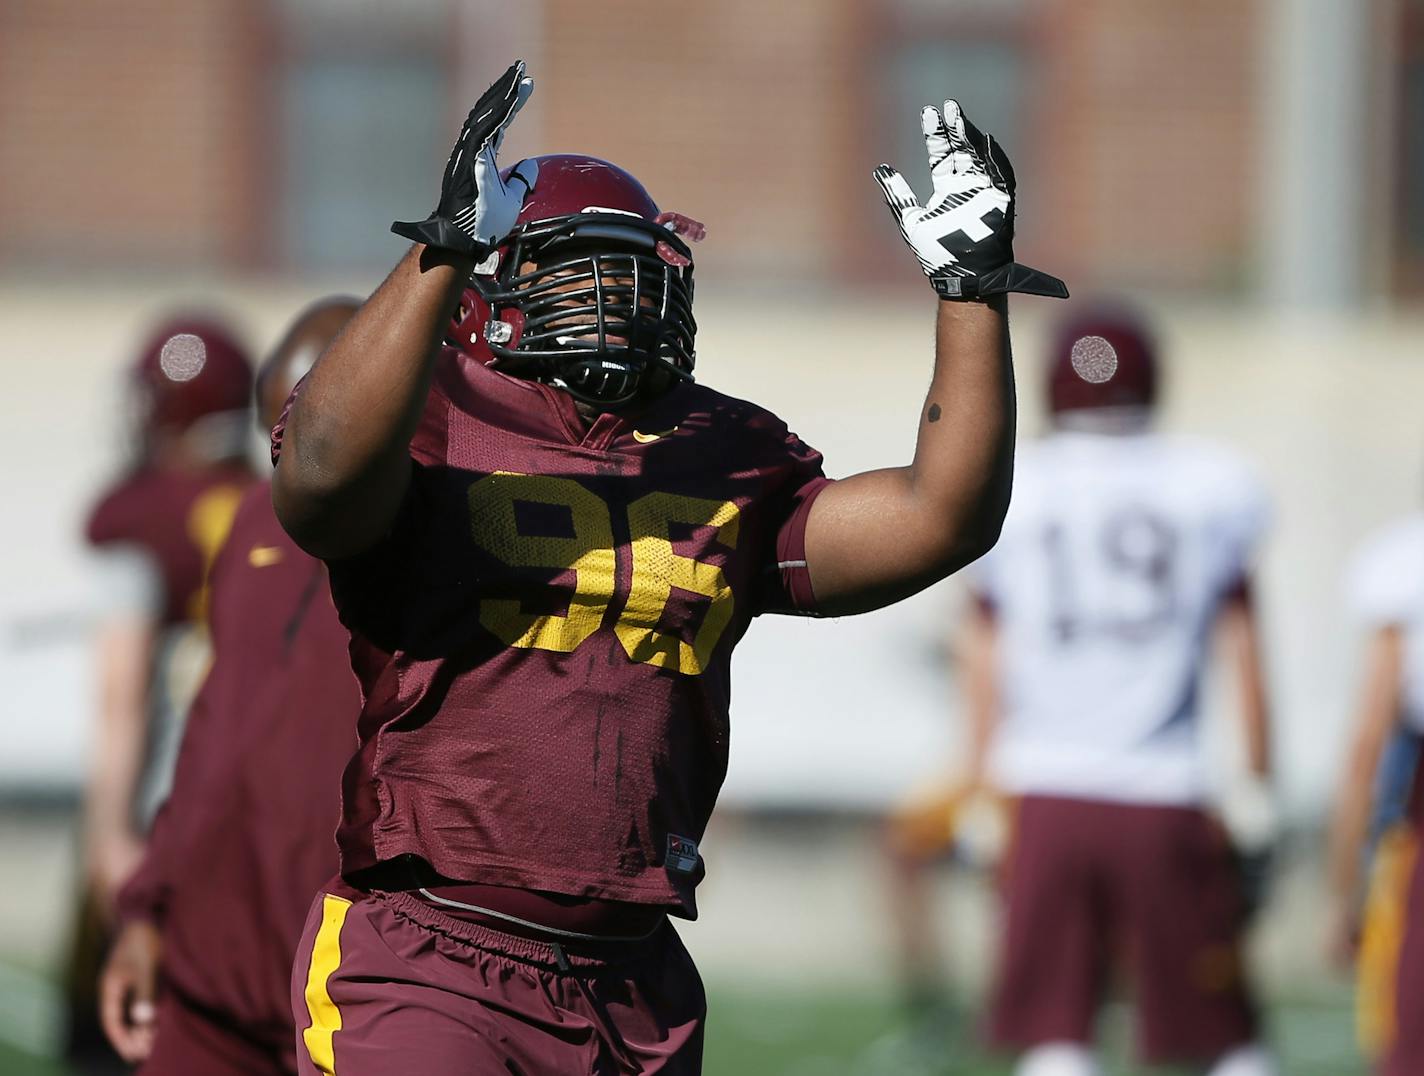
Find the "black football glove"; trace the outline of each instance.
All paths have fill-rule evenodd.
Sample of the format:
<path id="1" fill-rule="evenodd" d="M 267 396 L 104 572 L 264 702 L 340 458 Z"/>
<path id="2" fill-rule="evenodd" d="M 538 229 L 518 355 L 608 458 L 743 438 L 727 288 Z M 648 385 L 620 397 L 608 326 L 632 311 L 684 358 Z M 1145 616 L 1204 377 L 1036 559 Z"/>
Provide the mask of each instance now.
<path id="1" fill-rule="evenodd" d="M 479 99 L 465 121 L 445 168 L 439 203 L 429 218 L 418 222 L 394 222 L 390 228 L 395 234 L 431 246 L 483 259 L 513 227 L 524 200 L 537 179 L 537 162 L 526 159 L 514 167 L 507 184 L 501 178 L 496 160 L 506 129 L 532 92 L 533 80 L 525 75 L 525 63 L 517 60 Z"/>
<path id="2" fill-rule="evenodd" d="M 1229 782 L 1222 791 L 1218 809 L 1220 820 L 1229 840 L 1239 877 L 1245 921 L 1249 922 L 1268 901 L 1277 867 L 1277 852 L 1281 836 L 1281 824 L 1275 794 L 1268 780 L 1260 776 L 1240 775 Z"/>
<path id="3" fill-rule="evenodd" d="M 997 293 L 1020 292 L 1066 298 L 1069 292 L 1061 279 L 1016 263 L 1013 256 L 1015 177 L 1011 166 L 1000 145 L 969 122 L 955 100 L 946 100 L 943 112 L 929 105 L 922 110 L 921 119 L 931 170 L 934 191 L 927 207 L 921 207 L 901 173 L 883 163 L 873 173 L 907 244 L 911 247 L 937 293 L 944 299 L 972 299 Z"/>

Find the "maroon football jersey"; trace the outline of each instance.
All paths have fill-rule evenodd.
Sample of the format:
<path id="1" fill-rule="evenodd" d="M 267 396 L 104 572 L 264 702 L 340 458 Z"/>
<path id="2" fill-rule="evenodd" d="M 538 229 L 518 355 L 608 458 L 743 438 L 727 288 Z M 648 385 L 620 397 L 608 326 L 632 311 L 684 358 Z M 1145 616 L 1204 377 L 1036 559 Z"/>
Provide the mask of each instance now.
<path id="1" fill-rule="evenodd" d="M 337 868 L 334 832 L 338 820 L 340 773 L 353 752 L 360 695 L 346 654 L 348 637 L 331 604 L 324 565 L 297 549 L 275 519 L 267 482 L 247 492 L 211 576 L 214 663 L 197 697 L 186 727 L 172 794 L 157 819 L 141 869 L 120 894 L 121 913 L 152 918 L 163 925 L 165 978 L 174 990 L 254 1036 L 285 1050 L 294 1042 L 289 999 L 290 968 L 311 895 Z"/>
<path id="2" fill-rule="evenodd" d="M 87 540 L 96 547 L 128 545 L 141 550 L 150 557 L 162 583 L 160 622 L 165 626 L 201 620 L 205 614 L 207 573 L 225 539 L 244 488 L 256 478 L 246 465 L 234 463 L 198 470 L 147 467 L 132 473 L 103 494 L 91 513 L 86 526 Z"/>
<path id="3" fill-rule="evenodd" d="M 632 419 L 604 413 L 587 427 L 566 392 L 490 370 L 457 351 L 442 353 L 421 427 L 412 442 L 412 484 L 391 533 L 370 552 L 330 565 L 333 597 L 352 638 L 351 659 L 364 692 L 359 749 L 343 779 L 342 868 L 347 875 L 398 856 L 419 856 L 446 878 L 670 907 L 695 916 L 694 887 L 703 872 L 698 845 L 725 773 L 728 745 L 729 658 L 754 614 L 768 610 L 813 611 L 802 540 L 811 502 L 825 483 L 819 457 L 767 411 L 692 383 L 677 386 Z"/>

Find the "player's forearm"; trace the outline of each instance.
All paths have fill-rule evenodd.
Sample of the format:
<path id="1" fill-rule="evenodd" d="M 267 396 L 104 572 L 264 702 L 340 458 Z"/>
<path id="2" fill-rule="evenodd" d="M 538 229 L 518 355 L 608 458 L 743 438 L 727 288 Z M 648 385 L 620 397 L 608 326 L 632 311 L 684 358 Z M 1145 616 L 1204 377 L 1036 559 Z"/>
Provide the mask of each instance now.
<path id="1" fill-rule="evenodd" d="M 1329 828 L 1327 856 L 1328 881 L 1331 894 L 1339 902 L 1349 904 L 1357 899 L 1361 861 L 1368 835 L 1374 777 L 1384 745 L 1377 737 L 1368 734 L 1359 738 L 1353 746 L 1341 783 Z"/>
<path id="2" fill-rule="evenodd" d="M 143 731 L 141 719 L 130 715 L 109 714 L 101 717 L 99 732 L 94 744 L 96 762 L 85 797 L 85 814 L 86 828 L 92 842 L 99 843 L 112 838 L 133 836 L 132 810 L 141 767 Z"/>
<path id="3" fill-rule="evenodd" d="M 100 628 L 96 656 L 99 694 L 92 766 L 85 799 L 86 828 L 92 840 L 132 835 L 132 808 L 138 785 L 147 733 L 146 694 L 153 649 L 155 627 L 147 618 L 135 617 L 112 620 Z"/>
<path id="4" fill-rule="evenodd" d="M 815 501 L 806 526 L 806 557 L 820 610 L 833 616 L 877 609 L 916 593 L 985 553 L 997 538 L 1007 507 L 1011 481 L 1014 428 L 1014 394 L 1004 301 L 1001 296 L 989 304 L 939 303 L 935 373 L 919 418 L 919 434 L 913 462 L 907 466 L 853 475 L 827 488 Z"/>
<path id="5" fill-rule="evenodd" d="M 1357 891 L 1360 860 L 1368 834 L 1375 778 L 1389 738 L 1398 719 L 1402 642 L 1397 629 L 1386 629 L 1376 634 L 1369 647 L 1367 671 L 1354 726 L 1356 731 L 1341 779 L 1330 827 L 1327 863 L 1331 890 L 1337 899 L 1347 902 L 1353 900 Z"/>
<path id="6" fill-rule="evenodd" d="M 1228 606 L 1222 615 L 1231 649 L 1234 653 L 1238 676 L 1246 762 L 1249 772 L 1259 778 L 1270 774 L 1271 757 L 1269 711 L 1260 640 L 1248 587 L 1239 599 Z"/>
<path id="7" fill-rule="evenodd" d="M 937 319 L 935 371 L 921 414 L 914 458 L 907 472 L 905 495 L 906 542 L 922 551 L 926 568 L 938 575 L 948 574 L 987 552 L 997 539 L 1010 500 L 1014 439 L 1015 403 L 1005 297 L 999 296 L 985 303 L 940 302 Z"/>
<path id="8" fill-rule="evenodd" d="M 104 916 L 113 913 L 112 902 L 120 886 L 138 861 L 142 847 L 142 838 L 136 827 L 134 807 L 141 774 L 146 728 L 142 713 L 116 714 L 101 714 L 98 732 L 94 742 L 95 766 L 86 789 L 83 807 L 83 851 L 86 882 L 93 886 Z"/>
<path id="9" fill-rule="evenodd" d="M 1248 770 L 1255 778 L 1269 778 L 1271 771 L 1271 744 L 1269 714 L 1265 700 L 1263 684 L 1259 678 L 1244 686 L 1244 717 L 1245 759 Z"/>
<path id="10" fill-rule="evenodd" d="M 918 417 L 918 435 L 911 465 L 888 472 L 879 514 L 890 526 L 878 554 L 890 580 L 912 593 L 949 575 L 993 549 L 1007 512 L 1014 465 L 1014 379 L 1008 343 L 1007 301 L 1001 295 L 989 303 L 939 303 L 933 378 Z"/>
<path id="11" fill-rule="evenodd" d="M 1360 862 L 1367 834 L 1369 807 L 1368 779 L 1361 784 L 1350 779 L 1342 790 L 1331 821 L 1328 841 L 1327 872 L 1330 894 L 1338 901 L 1345 904 L 1353 903 L 1358 894 Z"/>
<path id="12" fill-rule="evenodd" d="M 364 549 L 384 533 L 399 506 L 409 476 L 409 445 L 425 404 L 436 355 L 470 270 L 468 260 L 415 246 L 355 315 L 314 366 L 288 418 L 274 484 L 274 504 L 282 523 L 299 543 L 318 556 L 341 556 Z"/>

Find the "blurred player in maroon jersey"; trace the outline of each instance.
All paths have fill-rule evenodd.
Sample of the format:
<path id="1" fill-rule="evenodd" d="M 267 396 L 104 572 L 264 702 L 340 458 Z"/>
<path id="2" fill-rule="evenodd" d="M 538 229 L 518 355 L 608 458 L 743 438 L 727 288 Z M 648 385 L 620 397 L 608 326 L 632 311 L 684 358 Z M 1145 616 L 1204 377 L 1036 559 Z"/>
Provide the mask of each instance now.
<path id="1" fill-rule="evenodd" d="M 1372 538 L 1358 553 L 1348 579 L 1349 602 L 1370 633 L 1352 743 L 1341 777 L 1330 833 L 1331 924 L 1327 934 L 1334 958 L 1343 965 L 1353 963 L 1358 939 L 1361 1039 L 1383 1076 L 1399 1076 L 1424 1071 L 1424 858 L 1419 855 L 1419 830 L 1424 818 L 1424 782 L 1419 766 L 1420 738 L 1424 733 L 1424 513 L 1415 513 Z M 1368 910 L 1360 907 L 1360 867 L 1370 838 L 1378 839 Z M 1391 814 L 1403 815 L 1404 825 L 1391 826 Z M 1372 806 L 1378 823 L 1371 827 Z"/>
<path id="2" fill-rule="evenodd" d="M 913 464 L 829 482 L 818 456 L 766 410 L 693 383 L 692 250 L 702 226 L 659 208 L 631 174 L 598 159 L 568 154 L 523 161 L 501 174 L 494 159 L 505 127 L 533 87 L 516 63 L 474 107 L 451 155 L 436 213 L 395 230 L 417 242 L 318 362 L 274 436 L 276 511 L 300 545 L 325 559 L 363 693 L 359 749 L 344 774 L 340 877 L 318 894 L 294 966 L 293 1005 L 302 1033 L 301 1072 L 693 1073 L 700 1070 L 704 1000 L 698 974 L 666 916 L 694 917 L 700 841 L 727 765 L 730 650 L 759 612 L 855 613 L 895 602 L 966 564 L 992 545 L 1009 496 L 1013 414 L 1005 292 L 1065 293 L 1062 283 L 1012 261 L 1013 176 L 1001 151 L 949 102 L 921 114 L 935 187 L 927 210 L 891 168 L 876 172 L 895 219 L 940 296 L 934 377 L 920 413 Z"/>
<path id="3" fill-rule="evenodd" d="M 81 1056 L 103 1042 L 94 1021 L 93 985 L 117 888 L 139 861 L 145 832 L 168 789 L 182 721 L 208 658 L 205 625 L 208 571 L 229 527 L 243 490 L 255 479 L 248 457 L 253 372 L 247 353 L 227 328 L 207 315 L 176 317 L 158 325 L 146 340 L 128 376 L 136 455 L 130 470 L 101 496 L 85 524 L 104 604 L 97 648 L 99 699 L 90 774 L 84 799 L 83 858 L 86 900 L 71 960 L 72 1047 Z"/>
<path id="4" fill-rule="evenodd" d="M 1138 1051 L 1146 1063 L 1194 1065 L 1211 1076 L 1268 1076 L 1277 1070 L 1261 1034 L 1240 948 L 1248 910 L 1244 851 L 1256 865 L 1273 833 L 1267 706 L 1250 582 L 1269 511 L 1263 488 L 1250 468 L 1219 445 L 1159 433 L 1151 425 L 1158 380 L 1155 336 L 1131 310 L 1109 307 L 1078 311 L 1053 335 L 1048 386 L 1052 430 L 1017 456 L 1015 500 L 997 547 L 972 570 L 974 596 L 965 636 L 963 673 L 971 730 L 970 786 L 988 786 L 1013 797 L 1013 836 L 1004 869 L 1005 924 L 991 1001 L 990 1032 L 996 1044 L 1019 1052 L 1018 1076 L 1096 1076 L 1101 1070 L 1094 1049 L 1096 1015 L 1113 973 L 1125 972 L 1135 1000 Z M 1200 751 L 1199 691 L 1217 639 L 1236 677 L 1248 775 L 1220 799 L 1230 832 L 1207 811 L 1215 793 Z"/>
<path id="5" fill-rule="evenodd" d="M 277 523 L 265 481 L 247 490 L 210 578 L 213 663 L 186 725 L 172 793 L 160 811 L 139 869 L 118 896 L 122 929 L 101 978 L 103 1027 L 121 1056 L 151 1074 L 278 1074 L 296 1071 L 288 989 L 292 959 L 312 892 L 337 869 L 333 833 L 339 812 L 339 775 L 352 750 L 360 696 L 346 656 L 347 637 L 330 603 L 324 567 L 296 547 Z M 270 429 L 293 386 L 358 307 L 353 300 L 331 299 L 306 310 L 264 365 L 256 382 L 260 422 Z"/>

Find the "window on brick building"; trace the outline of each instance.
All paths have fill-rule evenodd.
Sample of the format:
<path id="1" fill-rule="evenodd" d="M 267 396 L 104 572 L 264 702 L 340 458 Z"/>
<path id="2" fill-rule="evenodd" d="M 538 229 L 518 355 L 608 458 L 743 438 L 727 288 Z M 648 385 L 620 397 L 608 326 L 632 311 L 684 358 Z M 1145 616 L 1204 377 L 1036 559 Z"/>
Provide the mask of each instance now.
<path id="1" fill-rule="evenodd" d="M 880 88 L 867 133 L 868 156 L 895 164 L 922 198 L 930 193 L 924 145 L 917 121 L 919 109 L 927 104 L 941 105 L 947 95 L 955 95 L 976 125 L 995 134 L 1019 169 L 1032 157 L 1027 144 L 1031 113 L 1026 95 L 1031 85 L 1031 45 L 1025 0 L 1010 0 L 987 6 L 979 0 L 882 0 L 874 21 L 879 40 L 873 44 Z M 858 235 L 857 264 L 877 275 L 885 265 L 904 265 L 896 236 L 875 221 L 873 234 Z"/>
<path id="2" fill-rule="evenodd" d="M 1394 254 L 1396 290 L 1402 295 L 1418 298 L 1424 295 L 1424 0 L 1411 0 L 1401 9 L 1398 42 L 1397 102 L 1394 115 L 1397 160 L 1395 216 L 1391 239 Z"/>
<path id="3" fill-rule="evenodd" d="M 388 231 L 389 221 L 422 216 L 433 202 L 432 161 L 438 161 L 447 138 L 445 74 L 422 58 L 305 57 L 288 68 L 283 86 L 280 177 L 284 222 L 280 239 L 283 263 L 304 269 L 345 269 L 390 264 L 399 254 L 405 243 Z"/>
<path id="4" fill-rule="evenodd" d="M 1400 120 L 1404 136 L 1404 143 L 1401 163 L 1404 173 L 1403 189 L 1406 196 L 1403 208 L 1401 236 L 1408 254 L 1415 258 L 1424 258 L 1424 60 L 1416 60 L 1407 66 L 1403 74 L 1403 89 Z"/>
<path id="5" fill-rule="evenodd" d="M 1025 126 L 1027 70 L 1025 0 L 1002 0 L 987 10 L 981 0 L 889 0 L 887 16 L 890 100 L 884 102 L 893 123 L 887 125 L 897 136 L 895 143 L 884 147 L 910 166 L 923 156 L 923 145 L 912 119 L 924 104 L 940 104 L 951 91 L 980 129 L 992 131 L 1011 153 L 1018 150 Z"/>
<path id="6" fill-rule="evenodd" d="M 1013 156 L 1021 141 L 1024 114 L 1022 98 L 1024 55 L 1013 40 L 965 41 L 946 37 L 902 43 L 895 51 L 890 106 L 895 122 L 886 126 L 897 136 L 889 159 L 905 162 L 902 169 L 923 175 L 924 142 L 913 120 L 922 106 L 941 103 L 952 89 L 967 115 L 983 130 L 991 131 Z"/>
<path id="7" fill-rule="evenodd" d="M 387 230 L 391 220 L 423 216 L 432 205 L 449 142 L 450 53 L 447 42 L 452 0 L 405 0 L 400 4 L 383 4 L 369 0 L 274 0 L 272 30 L 280 45 L 274 60 L 277 157 L 271 182 L 282 209 L 274 245 L 283 264 L 300 269 L 379 269 L 393 262 L 405 244 Z"/>

